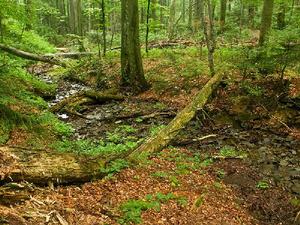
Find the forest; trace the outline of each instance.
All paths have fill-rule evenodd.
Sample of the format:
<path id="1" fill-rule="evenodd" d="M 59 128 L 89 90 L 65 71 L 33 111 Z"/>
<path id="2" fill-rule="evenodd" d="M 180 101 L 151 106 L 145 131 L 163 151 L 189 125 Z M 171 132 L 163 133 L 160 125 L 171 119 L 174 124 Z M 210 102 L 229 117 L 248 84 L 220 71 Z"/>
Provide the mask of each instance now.
<path id="1" fill-rule="evenodd" d="M 115 225 L 119 224 L 172 225 L 300 225 L 300 0 L 47 0 L 0 0 L 0 225 Z"/>

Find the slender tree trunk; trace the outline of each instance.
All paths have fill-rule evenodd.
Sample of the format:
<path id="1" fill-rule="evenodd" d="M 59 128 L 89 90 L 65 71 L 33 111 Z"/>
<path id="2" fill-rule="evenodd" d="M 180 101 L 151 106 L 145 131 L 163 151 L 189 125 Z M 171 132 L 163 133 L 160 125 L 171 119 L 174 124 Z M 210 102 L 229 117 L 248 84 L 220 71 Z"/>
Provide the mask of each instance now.
<path id="1" fill-rule="evenodd" d="M 220 33 L 223 33 L 224 31 L 225 22 L 226 16 L 227 0 L 220 0 Z"/>
<path id="2" fill-rule="evenodd" d="M 262 16 L 261 23 L 259 41 L 259 46 L 263 46 L 265 42 L 265 40 L 269 30 L 270 30 L 272 22 L 272 16 L 273 12 L 274 0 L 264 0 L 264 4 L 262 12 Z"/>
<path id="3" fill-rule="evenodd" d="M 138 93 L 148 89 L 149 87 L 144 76 L 139 38 L 139 21 L 138 4 L 138 0 L 121 0 L 121 26 L 122 30 L 121 41 L 121 67 L 122 81 L 122 85 L 130 88 L 133 92 Z"/>
<path id="4" fill-rule="evenodd" d="M 192 24 L 193 18 L 193 0 L 189 0 L 189 4 L 188 8 L 189 6 L 188 13 L 188 28 L 191 30 L 193 30 Z"/>
<path id="5" fill-rule="evenodd" d="M 157 9 L 156 11 L 157 5 L 157 0 L 152 0 L 152 4 L 150 4 L 151 8 L 151 17 L 155 22 L 157 19 Z M 147 10 L 148 12 L 148 9 Z"/>
<path id="6" fill-rule="evenodd" d="M 249 28 L 254 29 L 254 25 L 255 11 L 255 7 L 254 5 L 250 3 L 249 7 L 248 8 L 248 24 Z"/>
<path id="7" fill-rule="evenodd" d="M 107 46 L 106 33 L 106 15 L 105 0 L 102 0 L 101 4 L 102 10 L 102 19 L 101 17 L 102 28 L 103 44 L 103 54 L 105 57 L 106 53 Z"/>
<path id="8" fill-rule="evenodd" d="M 169 40 L 172 40 L 174 37 L 175 33 L 174 29 L 175 31 L 175 24 L 176 8 L 176 0 L 171 0 L 170 7 L 169 21 L 168 28 Z"/>
<path id="9" fill-rule="evenodd" d="M 149 28 L 149 22 L 150 12 L 151 0 L 148 0 L 147 7 L 147 13 L 146 28 L 146 42 L 145 40 L 146 44 L 145 42 L 146 47 L 146 51 L 148 54 L 148 44 Z"/>
<path id="10" fill-rule="evenodd" d="M 277 14 L 277 28 L 280 30 L 284 29 L 285 25 L 285 18 L 286 8 L 284 3 L 281 3 L 280 6 L 279 12 Z"/>
<path id="11" fill-rule="evenodd" d="M 202 2 L 201 7 L 201 11 L 200 9 L 202 23 L 203 29 L 204 34 L 207 46 L 208 52 L 208 60 L 210 71 L 211 76 L 215 76 L 214 60 L 215 42 L 214 29 L 212 13 L 212 9 L 211 0 L 207 0 L 207 15 L 205 18 L 204 11 L 204 6 Z"/>
<path id="12" fill-rule="evenodd" d="M 184 0 L 182 0 L 182 22 L 185 23 L 186 21 L 186 1 Z"/>
<path id="13" fill-rule="evenodd" d="M 25 26 L 25 30 L 30 30 L 32 29 L 32 25 L 34 21 L 34 8 L 32 0 L 26 0 L 25 9 L 26 13 L 26 17 L 25 22 L 26 20 Z"/>

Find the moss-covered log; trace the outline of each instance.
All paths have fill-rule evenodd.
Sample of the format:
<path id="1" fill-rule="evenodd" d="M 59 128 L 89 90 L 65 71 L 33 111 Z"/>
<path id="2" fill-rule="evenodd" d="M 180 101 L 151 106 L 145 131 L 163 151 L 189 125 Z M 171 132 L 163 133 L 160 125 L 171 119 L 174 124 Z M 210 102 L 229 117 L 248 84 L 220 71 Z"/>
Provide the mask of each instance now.
<path id="1" fill-rule="evenodd" d="M 189 104 L 180 112 L 177 115 L 165 128 L 161 129 L 157 135 L 149 139 L 143 144 L 133 151 L 128 154 L 130 158 L 131 158 L 141 153 L 146 152 L 151 154 L 162 150 L 165 146 L 169 144 L 172 139 L 177 135 L 180 130 L 184 128 L 187 124 L 195 115 L 197 111 L 203 108 L 206 103 L 213 92 L 219 84 L 223 76 L 221 73 L 216 75 L 212 78 L 210 80 L 201 90 L 195 97 L 191 103 Z"/>
<path id="2" fill-rule="evenodd" d="M 99 92 L 91 90 L 87 90 L 85 91 L 81 91 L 64 99 L 50 108 L 49 111 L 54 112 L 52 113 L 58 112 L 66 106 L 69 105 L 74 107 L 74 105 L 82 104 L 95 103 L 103 103 L 115 100 L 116 101 L 124 100 L 124 96 L 115 94 L 112 94 L 108 92 Z"/>
<path id="3" fill-rule="evenodd" d="M 10 167 L 9 173 L 5 174 L 2 178 L 2 182 L 17 182 L 26 181 L 41 185 L 46 185 L 50 182 L 54 184 L 80 183 L 90 181 L 95 178 L 100 178 L 105 175 L 101 172 L 101 165 L 103 165 L 103 159 L 94 159 L 80 155 L 69 153 L 60 153 L 52 151 L 46 151 L 36 150 L 38 151 L 24 150 L 15 148 L 1 147 L 0 152 L 1 154 L 10 155 L 12 157 L 17 159 Z"/>

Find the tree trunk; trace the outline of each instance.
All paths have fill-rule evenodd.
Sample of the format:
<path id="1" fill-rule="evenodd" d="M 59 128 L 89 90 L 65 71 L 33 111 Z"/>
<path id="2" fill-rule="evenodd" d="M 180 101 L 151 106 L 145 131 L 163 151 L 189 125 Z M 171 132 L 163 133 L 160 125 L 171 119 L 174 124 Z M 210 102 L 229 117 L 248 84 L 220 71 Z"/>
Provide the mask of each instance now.
<path id="1" fill-rule="evenodd" d="M 188 27 L 192 32 L 193 28 L 192 26 L 193 16 L 193 0 L 189 0 L 188 11 Z"/>
<path id="2" fill-rule="evenodd" d="M 103 44 L 103 54 L 105 57 L 106 53 L 107 46 L 106 35 L 106 15 L 105 8 L 106 10 L 105 5 L 105 0 L 102 0 L 101 3 L 102 13 L 101 22 L 102 28 Z"/>
<path id="3" fill-rule="evenodd" d="M 26 13 L 25 24 L 25 30 L 30 30 L 32 29 L 32 25 L 34 22 L 34 8 L 32 0 L 26 0 L 25 9 Z"/>
<path id="4" fill-rule="evenodd" d="M 150 12 L 151 0 L 148 0 L 147 5 L 147 12 L 146 27 L 146 39 L 145 44 L 147 54 L 148 52 L 148 45 L 149 29 L 149 22 Z"/>
<path id="5" fill-rule="evenodd" d="M 224 31 L 225 22 L 226 16 L 227 0 L 219 0 L 221 1 L 220 4 L 220 33 L 223 33 Z"/>
<path id="6" fill-rule="evenodd" d="M 149 86 L 144 76 L 139 38 L 139 27 L 138 0 L 122 0 L 121 3 L 122 12 L 121 15 L 122 28 L 121 45 L 121 67 L 122 81 L 122 85 L 131 89 L 133 92 L 138 93 L 147 90 Z"/>
<path id="7" fill-rule="evenodd" d="M 210 71 L 211 76 L 214 76 L 215 74 L 214 63 L 214 56 L 213 56 L 215 49 L 215 40 L 214 29 L 212 12 L 212 8 L 211 1 L 209 0 L 207 2 L 207 14 L 208 14 L 205 18 L 204 11 L 204 6 L 202 2 L 200 13 L 201 11 L 201 18 L 203 29 L 204 34 L 207 46 L 208 52 L 208 60 Z"/>
<path id="8" fill-rule="evenodd" d="M 128 158 L 134 158 L 142 153 L 146 153 L 150 154 L 158 152 L 168 145 L 175 137 L 188 123 L 195 116 L 196 112 L 202 109 L 215 89 L 217 88 L 224 74 L 220 73 L 220 74 L 216 75 L 212 78 L 209 81 L 201 90 L 195 97 L 192 102 L 187 105 L 183 110 L 179 112 L 175 118 L 164 128 L 161 129 L 157 135 L 152 138 L 148 139 L 145 143 L 141 145 L 135 150 L 128 153 Z"/>
<path id="9" fill-rule="evenodd" d="M 250 4 L 248 8 L 248 24 L 249 28 L 254 29 L 254 25 L 255 11 L 255 6 L 252 4 Z"/>
<path id="10" fill-rule="evenodd" d="M 285 14 L 286 12 L 285 5 L 286 4 L 282 3 L 281 2 L 279 12 L 277 14 L 277 28 L 280 30 L 284 29 L 285 25 Z"/>
<path id="11" fill-rule="evenodd" d="M 273 12 L 274 0 L 264 0 L 264 4 L 262 12 L 261 24 L 260 31 L 259 42 L 259 46 L 263 46 L 265 42 L 265 40 L 269 30 L 270 30 L 272 22 L 272 16 Z"/>
<path id="12" fill-rule="evenodd" d="M 182 21 L 185 25 L 186 19 L 186 1 L 184 0 L 182 0 Z"/>
<path id="13" fill-rule="evenodd" d="M 71 33 L 79 35 L 82 35 L 82 31 L 81 10 L 81 0 L 70 0 L 70 10 L 69 8 L 70 14 L 69 19 L 70 29 Z"/>
<path id="14" fill-rule="evenodd" d="M 175 24 L 176 8 L 176 0 L 171 0 L 170 7 L 169 21 L 168 28 L 168 34 L 169 40 L 172 40 L 174 38 L 175 32 Z"/>
<path id="15" fill-rule="evenodd" d="M 157 9 L 156 11 L 157 5 L 157 0 L 152 0 L 152 4 L 150 4 L 151 6 L 151 17 L 155 22 L 157 19 Z"/>
<path id="16" fill-rule="evenodd" d="M 201 18 L 201 5 L 203 0 L 195 0 L 194 3 L 194 8 L 193 25 L 193 32 L 196 33 L 200 30 Z"/>

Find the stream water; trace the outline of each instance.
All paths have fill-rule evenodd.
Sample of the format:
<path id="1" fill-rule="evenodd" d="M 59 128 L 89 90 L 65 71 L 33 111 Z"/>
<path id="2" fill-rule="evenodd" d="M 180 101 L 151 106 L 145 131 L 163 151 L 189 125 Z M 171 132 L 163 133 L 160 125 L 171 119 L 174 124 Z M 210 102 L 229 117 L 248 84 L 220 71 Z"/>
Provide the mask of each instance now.
<path id="1" fill-rule="evenodd" d="M 270 179 L 274 183 L 297 195 L 300 195 L 300 141 L 292 136 L 288 136 L 278 133 L 272 132 L 266 128 L 250 129 L 236 129 L 233 124 L 224 124 L 200 130 L 194 125 L 194 120 L 187 129 L 189 134 L 194 137 L 201 134 L 201 132 L 218 134 L 218 138 L 211 140 L 207 140 L 196 146 L 191 146 L 197 151 L 207 152 L 208 149 L 219 149 L 223 146 L 228 145 L 234 146 L 240 149 L 246 150 L 252 165 L 258 168 L 266 179 Z M 66 113 L 61 113 L 57 114 L 59 118 L 72 124 L 75 130 L 75 138 L 93 138 L 98 139 L 105 131 L 113 129 L 117 125 L 111 121 L 101 122 L 101 118 L 110 117 L 121 113 L 128 108 L 128 104 L 131 104 L 129 108 L 133 105 L 143 108 L 146 104 L 149 106 L 149 102 L 138 104 L 129 101 L 121 103 L 110 103 L 101 105 L 91 106 L 82 114 L 89 119 L 71 116 Z M 63 99 L 89 87 L 66 80 L 64 80 L 59 83 L 55 99 L 48 102 L 50 106 L 55 104 Z M 139 123 L 135 125 L 140 135 L 147 135 L 144 131 L 146 125 L 154 123 L 154 121 L 144 121 L 148 124 Z M 55 82 L 47 74 L 43 74 L 39 77 L 48 83 Z M 160 120 L 159 123 L 168 123 L 170 119 L 154 118 Z M 133 121 L 128 120 L 129 123 Z"/>

